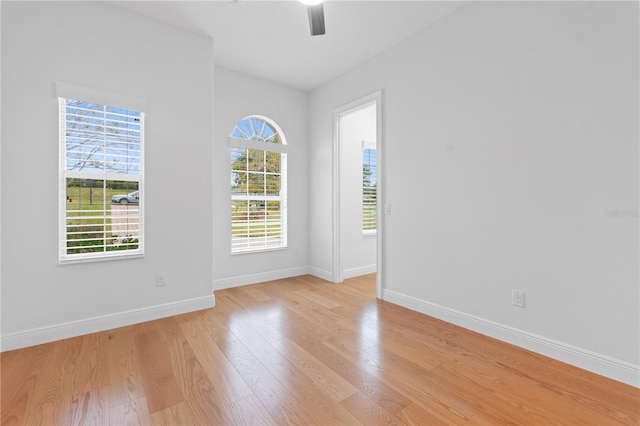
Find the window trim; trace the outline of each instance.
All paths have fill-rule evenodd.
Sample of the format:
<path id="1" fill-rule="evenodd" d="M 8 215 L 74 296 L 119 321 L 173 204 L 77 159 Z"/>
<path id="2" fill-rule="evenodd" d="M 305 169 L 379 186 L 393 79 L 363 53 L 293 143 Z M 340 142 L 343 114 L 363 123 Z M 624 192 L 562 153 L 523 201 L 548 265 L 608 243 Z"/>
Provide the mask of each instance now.
<path id="1" fill-rule="evenodd" d="M 59 153 L 59 217 L 58 260 L 60 265 L 113 260 L 139 258 L 144 257 L 145 249 L 145 187 L 144 183 L 145 169 L 145 111 L 139 108 L 147 105 L 144 101 L 134 98 L 63 83 L 56 83 L 57 94 L 59 143 L 58 149 Z M 67 254 L 67 178 L 138 182 L 138 190 L 142 195 L 138 204 L 139 214 L 138 220 L 139 226 L 138 249 Z M 66 169 L 67 142 L 66 137 L 66 99 L 71 99 L 113 107 L 134 110 L 140 113 L 140 158 L 139 173 L 135 175 L 119 173 L 93 172 L 80 172 Z M 110 200 L 104 199 L 105 206 Z"/>

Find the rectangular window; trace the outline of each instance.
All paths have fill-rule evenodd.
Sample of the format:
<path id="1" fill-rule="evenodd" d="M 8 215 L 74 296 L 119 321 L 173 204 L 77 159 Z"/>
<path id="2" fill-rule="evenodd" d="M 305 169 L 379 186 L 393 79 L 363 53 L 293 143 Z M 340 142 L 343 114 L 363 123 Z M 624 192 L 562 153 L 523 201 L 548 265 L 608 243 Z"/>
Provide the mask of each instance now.
<path id="1" fill-rule="evenodd" d="M 363 142 L 363 177 L 362 202 L 363 234 L 374 234 L 377 228 L 377 154 L 375 144 L 368 142 Z"/>
<path id="2" fill-rule="evenodd" d="M 287 244 L 286 231 L 286 216 L 285 207 L 286 197 L 284 189 L 284 164 L 286 164 L 285 154 L 279 152 L 246 148 L 232 145 L 231 152 L 231 213 L 232 253 L 238 253 L 269 249 L 285 248 Z"/>
<path id="3" fill-rule="evenodd" d="M 129 109 L 59 97 L 60 130 L 60 262 L 95 260 L 126 256 L 139 256 L 143 254 L 144 241 L 143 224 L 143 163 L 144 113 Z"/>

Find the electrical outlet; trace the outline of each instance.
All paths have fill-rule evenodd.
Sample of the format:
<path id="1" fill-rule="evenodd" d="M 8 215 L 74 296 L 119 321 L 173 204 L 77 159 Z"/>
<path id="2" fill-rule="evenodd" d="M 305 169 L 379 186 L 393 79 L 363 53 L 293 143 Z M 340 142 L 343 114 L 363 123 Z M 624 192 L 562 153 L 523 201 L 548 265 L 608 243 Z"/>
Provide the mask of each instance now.
<path id="1" fill-rule="evenodd" d="M 523 308 L 525 307 L 525 304 L 524 299 L 525 295 L 524 291 L 512 290 L 512 305 Z"/>
<path id="2" fill-rule="evenodd" d="M 165 273 L 158 273 L 156 276 L 156 285 L 159 287 L 168 285 L 167 284 L 167 274 Z"/>

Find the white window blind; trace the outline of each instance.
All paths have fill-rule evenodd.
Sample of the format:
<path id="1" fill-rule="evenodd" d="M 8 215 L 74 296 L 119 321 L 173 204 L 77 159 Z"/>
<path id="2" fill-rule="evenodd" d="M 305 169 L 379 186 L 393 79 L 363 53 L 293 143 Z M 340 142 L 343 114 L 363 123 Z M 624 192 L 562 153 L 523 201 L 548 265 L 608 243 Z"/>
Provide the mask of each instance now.
<path id="1" fill-rule="evenodd" d="M 144 246 L 143 217 L 144 194 L 143 177 L 144 113 L 138 111 L 96 103 L 59 97 L 60 133 L 60 262 L 95 260 L 124 256 L 142 255 Z"/>
<path id="2" fill-rule="evenodd" d="M 375 143 L 363 141 L 363 165 L 362 169 L 363 175 L 362 184 L 362 212 L 363 234 L 375 233 L 377 229 L 377 153 Z"/>
<path id="3" fill-rule="evenodd" d="M 275 124 L 263 117 L 251 116 L 238 122 L 230 139 L 231 151 L 231 253 L 253 252 L 263 250 L 285 248 L 287 244 L 286 147 L 284 137 Z"/>

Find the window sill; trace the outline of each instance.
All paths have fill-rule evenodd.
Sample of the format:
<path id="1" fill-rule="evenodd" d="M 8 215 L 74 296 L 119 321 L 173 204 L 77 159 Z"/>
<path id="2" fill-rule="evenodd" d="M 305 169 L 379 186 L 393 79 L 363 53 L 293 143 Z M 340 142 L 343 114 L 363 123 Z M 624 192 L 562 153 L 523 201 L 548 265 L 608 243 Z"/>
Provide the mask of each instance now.
<path id="1" fill-rule="evenodd" d="M 103 254 L 97 255 L 93 254 L 77 256 L 62 256 L 59 260 L 59 265 L 65 265 L 82 263 L 99 262 L 107 261 L 128 259 L 139 258 L 143 258 L 145 254 L 141 251 L 138 251 L 126 254 L 122 253 L 108 254 Z"/>
<path id="2" fill-rule="evenodd" d="M 261 253 L 277 251 L 283 251 L 288 249 L 287 245 L 280 247 L 258 248 L 254 248 L 244 249 L 236 251 L 232 251 L 231 254 L 233 256 L 237 255 L 241 255 Z"/>
<path id="3" fill-rule="evenodd" d="M 363 237 L 373 237 L 377 236 L 377 230 L 372 230 L 368 231 L 363 231 Z"/>

